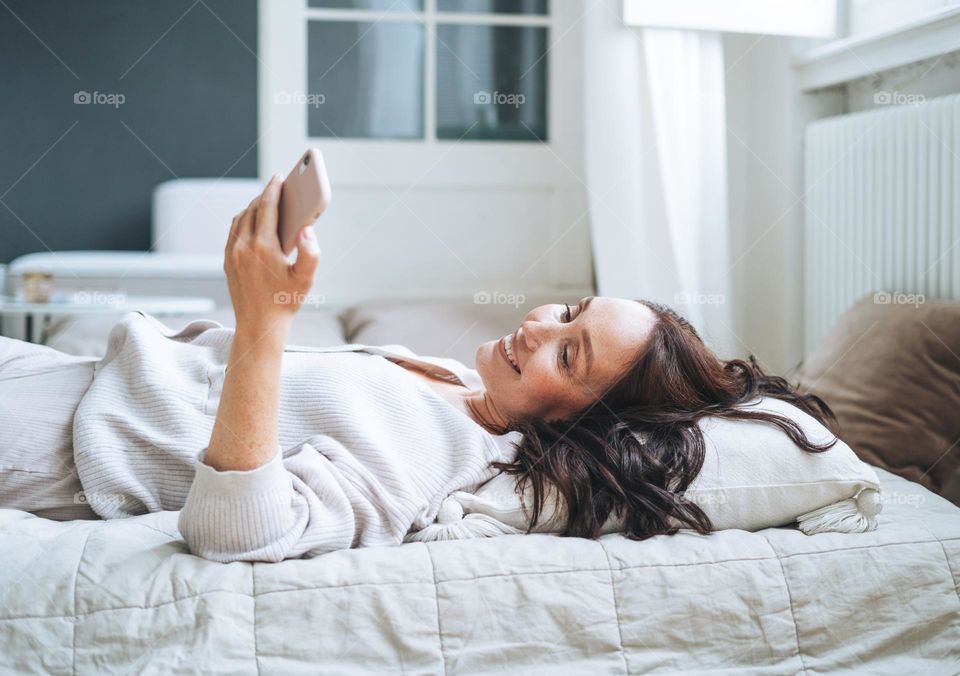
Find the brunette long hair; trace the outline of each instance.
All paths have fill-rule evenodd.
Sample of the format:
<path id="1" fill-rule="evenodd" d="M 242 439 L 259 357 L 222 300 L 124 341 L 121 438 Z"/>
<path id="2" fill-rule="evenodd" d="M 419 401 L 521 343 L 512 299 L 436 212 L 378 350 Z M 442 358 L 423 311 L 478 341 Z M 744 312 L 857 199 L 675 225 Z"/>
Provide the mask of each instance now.
<path id="1" fill-rule="evenodd" d="M 519 477 L 516 488 L 522 499 L 527 481 L 532 483 L 533 497 L 530 531 L 539 522 L 549 488 L 562 498 L 566 519 L 561 536 L 596 538 L 611 513 L 623 519 L 625 536 L 638 541 L 659 534 L 672 534 L 682 527 L 706 533 L 712 529 L 709 518 L 696 504 L 683 498 L 683 493 L 700 472 L 705 458 L 704 438 L 696 421 L 705 416 L 762 421 L 778 426 L 795 444 L 809 452 L 823 452 L 837 441 L 817 445 L 809 441 L 795 421 L 774 413 L 737 408 L 763 395 L 786 401 L 814 417 L 836 435 L 836 420 L 828 405 L 814 394 L 802 394 L 782 377 L 765 374 L 752 354 L 748 359 L 721 360 L 705 345 L 692 325 L 668 306 L 638 299 L 658 317 L 649 338 L 628 369 L 595 402 L 574 419 L 555 421 L 537 419 L 513 423 L 511 429 L 522 432 L 522 440 L 514 444 L 517 454 L 513 462 L 493 462 L 493 467 Z"/>

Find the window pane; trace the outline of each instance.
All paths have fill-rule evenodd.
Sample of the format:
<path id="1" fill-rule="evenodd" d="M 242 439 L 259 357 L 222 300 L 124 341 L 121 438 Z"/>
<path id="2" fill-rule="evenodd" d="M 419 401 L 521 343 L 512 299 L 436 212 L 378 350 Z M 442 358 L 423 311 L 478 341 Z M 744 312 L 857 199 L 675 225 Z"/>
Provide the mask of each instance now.
<path id="1" fill-rule="evenodd" d="M 437 137 L 443 139 L 458 138 L 496 140 L 547 140 L 546 106 L 547 102 L 547 29 L 542 27 L 453 25 L 440 25 L 438 29 L 437 60 Z"/>
<path id="2" fill-rule="evenodd" d="M 423 79 L 424 37 L 422 24 L 399 22 L 377 22 L 309 21 L 308 26 L 308 134 L 313 137 L 423 138 Z"/>
<path id="3" fill-rule="evenodd" d="M 387 11 L 393 10 L 400 11 L 422 11 L 422 0 L 308 0 L 308 6 L 316 8 L 351 9 Z"/>
<path id="4" fill-rule="evenodd" d="M 443 12 L 497 13 L 546 15 L 547 11 L 547 0 L 438 0 L 437 10 Z"/>

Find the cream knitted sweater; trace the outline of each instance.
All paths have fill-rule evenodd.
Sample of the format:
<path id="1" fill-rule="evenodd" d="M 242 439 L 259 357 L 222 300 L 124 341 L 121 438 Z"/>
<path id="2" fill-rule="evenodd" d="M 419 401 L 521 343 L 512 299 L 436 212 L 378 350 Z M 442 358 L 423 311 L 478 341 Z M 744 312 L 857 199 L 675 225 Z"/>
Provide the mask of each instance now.
<path id="1" fill-rule="evenodd" d="M 79 476 L 90 505 L 102 518 L 119 518 L 163 510 L 180 510 L 178 525 L 191 552 L 215 561 L 272 561 L 311 556 L 352 547 L 400 544 L 408 532 L 424 528 L 434 520 L 442 500 L 454 490 L 472 491 L 497 473 L 488 463 L 513 459 L 519 434 L 492 435 L 395 361 L 411 361 L 471 387 L 479 386 L 479 374 L 454 360 L 417 356 L 403 346 L 345 345 L 327 348 L 287 346 L 282 359 L 278 453 L 266 464 L 248 471 L 218 471 L 202 462 L 214 423 L 234 331 L 211 320 L 194 320 L 177 333 L 148 315 L 131 311 L 112 329 L 104 358 L 96 364 L 94 380 L 78 406 L 74 422 L 74 452 Z"/>

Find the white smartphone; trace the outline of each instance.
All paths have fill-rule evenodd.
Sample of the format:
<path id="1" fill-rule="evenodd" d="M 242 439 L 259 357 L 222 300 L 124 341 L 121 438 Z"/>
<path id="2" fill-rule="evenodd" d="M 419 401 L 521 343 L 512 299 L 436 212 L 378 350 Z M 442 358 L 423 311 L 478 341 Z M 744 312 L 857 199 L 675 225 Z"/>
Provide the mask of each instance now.
<path id="1" fill-rule="evenodd" d="M 278 223 L 278 235 L 283 253 L 288 256 L 295 247 L 297 237 L 303 227 L 312 225 L 328 207 L 332 198 L 331 188 L 322 155 L 317 148 L 309 148 L 297 162 L 283 182 L 280 197 Z"/>

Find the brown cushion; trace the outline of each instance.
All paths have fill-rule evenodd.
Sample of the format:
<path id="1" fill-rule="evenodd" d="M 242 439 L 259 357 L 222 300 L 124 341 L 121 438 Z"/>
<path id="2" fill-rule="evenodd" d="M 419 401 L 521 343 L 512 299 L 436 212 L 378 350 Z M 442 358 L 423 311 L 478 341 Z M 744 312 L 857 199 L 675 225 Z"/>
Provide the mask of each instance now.
<path id="1" fill-rule="evenodd" d="M 872 293 L 845 312 L 800 370 L 800 386 L 822 397 L 837 415 L 842 439 L 864 460 L 940 492 L 960 463 L 960 302 L 928 301 L 917 304 L 876 302 Z"/>

